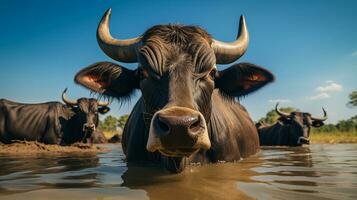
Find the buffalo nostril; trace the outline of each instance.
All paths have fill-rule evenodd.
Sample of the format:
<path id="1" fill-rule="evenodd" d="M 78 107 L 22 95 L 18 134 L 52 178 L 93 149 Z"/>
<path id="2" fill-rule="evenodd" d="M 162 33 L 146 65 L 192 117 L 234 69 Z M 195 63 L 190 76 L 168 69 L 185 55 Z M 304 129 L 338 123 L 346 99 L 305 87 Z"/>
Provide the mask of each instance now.
<path id="1" fill-rule="evenodd" d="M 199 130 L 201 128 L 200 124 L 201 126 L 201 122 L 199 117 L 195 117 L 197 118 L 192 118 L 191 125 L 189 127 L 190 130 L 194 132 Z"/>
<path id="2" fill-rule="evenodd" d="M 157 124 L 160 129 L 163 133 L 169 132 L 170 128 L 164 121 L 164 120 L 159 117 L 158 116 Z"/>

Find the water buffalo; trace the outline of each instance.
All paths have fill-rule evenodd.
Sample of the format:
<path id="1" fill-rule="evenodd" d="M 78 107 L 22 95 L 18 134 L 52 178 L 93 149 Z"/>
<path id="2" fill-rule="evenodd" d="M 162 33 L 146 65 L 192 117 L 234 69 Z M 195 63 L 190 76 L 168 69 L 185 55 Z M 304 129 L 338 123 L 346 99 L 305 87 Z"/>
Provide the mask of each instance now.
<path id="1" fill-rule="evenodd" d="M 327 118 L 327 112 L 322 108 L 325 115 L 321 118 L 313 117 L 310 113 L 300 112 L 291 112 L 290 114 L 282 112 L 278 108 L 278 104 L 277 102 L 275 109 L 280 116 L 278 120 L 275 124 L 271 125 L 264 124 L 258 123 L 257 125 L 260 143 L 260 145 L 267 145 L 296 146 L 300 146 L 304 144 L 309 144 L 309 137 L 311 126 L 315 127 L 319 127 L 325 124 L 323 123 Z"/>
<path id="2" fill-rule="evenodd" d="M 38 141 L 48 144 L 71 144 L 75 142 L 85 141 L 90 138 L 98 123 L 98 112 L 103 114 L 109 111 L 108 102 L 102 102 L 92 98 L 81 98 L 77 100 L 71 100 L 66 97 L 66 89 L 62 92 L 62 99 L 65 105 L 59 102 L 51 102 L 36 104 L 26 104 L 13 102 L 5 99 L 0 99 L 0 142 L 6 143 L 10 143 L 14 140 Z"/>
<path id="3" fill-rule="evenodd" d="M 110 8 L 104 15 L 97 29 L 97 40 L 102 50 L 110 57 L 117 61 L 129 63 L 138 63 L 138 67 L 134 71 L 110 62 L 98 62 L 87 67 L 78 72 L 75 77 L 75 82 L 97 93 L 122 100 L 127 100 L 136 89 L 141 90 L 141 96 L 131 113 L 123 131 L 122 142 L 123 150 L 129 163 L 156 163 L 161 164 L 171 172 L 181 172 L 188 162 L 199 162 L 203 163 L 223 161 L 236 161 L 253 154 L 259 150 L 259 138 L 253 122 L 245 108 L 239 103 L 238 99 L 255 91 L 274 80 L 274 76 L 268 70 L 249 63 L 242 63 L 236 64 L 222 71 L 218 70 L 216 64 L 226 64 L 234 62 L 244 54 L 248 46 L 249 36 L 244 18 L 241 16 L 239 32 L 236 40 L 228 43 L 213 39 L 204 29 L 195 26 L 173 25 L 156 25 L 146 31 L 142 36 L 125 40 L 116 39 L 111 36 L 109 29 L 109 20 L 111 13 Z"/>

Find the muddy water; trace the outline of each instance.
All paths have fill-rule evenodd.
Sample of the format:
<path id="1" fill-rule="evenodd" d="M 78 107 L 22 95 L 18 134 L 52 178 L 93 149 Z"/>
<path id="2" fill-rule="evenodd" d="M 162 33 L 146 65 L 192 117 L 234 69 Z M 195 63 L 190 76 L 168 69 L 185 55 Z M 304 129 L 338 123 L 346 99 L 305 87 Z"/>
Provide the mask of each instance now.
<path id="1" fill-rule="evenodd" d="M 132 167 L 128 168 L 123 160 L 124 158 L 120 145 L 106 145 L 107 148 L 111 148 L 112 152 L 85 155 L 81 154 L 46 156 L 27 155 L 22 157 L 16 156 L 0 156 L 0 200 L 11 199 L 95 199 L 315 199 L 357 199 L 357 144 L 319 145 L 315 144 L 308 147 L 290 148 L 264 148 L 256 155 L 237 163 L 225 163 L 200 166 L 191 166 L 181 174 L 176 175 L 168 174 L 160 169 L 154 168 Z"/>

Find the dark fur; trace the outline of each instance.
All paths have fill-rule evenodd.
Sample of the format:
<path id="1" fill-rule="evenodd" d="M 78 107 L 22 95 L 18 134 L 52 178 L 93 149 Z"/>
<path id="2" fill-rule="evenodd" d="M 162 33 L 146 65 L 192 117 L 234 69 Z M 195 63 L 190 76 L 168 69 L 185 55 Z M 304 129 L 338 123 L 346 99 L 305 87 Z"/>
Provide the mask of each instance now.
<path id="1" fill-rule="evenodd" d="M 210 44 L 212 43 L 212 39 L 211 37 L 206 31 L 199 27 L 195 26 L 190 26 L 170 24 L 168 25 L 157 25 L 152 27 L 146 31 L 143 35 L 143 40 L 145 43 L 153 39 L 154 38 L 159 38 L 159 40 L 165 43 L 169 44 L 169 43 L 173 44 L 180 45 L 184 48 L 189 46 L 197 42 L 197 40 L 204 39 Z"/>
<path id="2" fill-rule="evenodd" d="M 0 141 L 4 143 L 10 143 L 14 140 L 38 141 L 48 144 L 71 144 L 75 142 L 79 142 L 89 137 L 83 130 L 83 125 L 86 123 L 92 123 L 98 126 L 98 114 L 94 114 L 98 111 L 97 100 L 93 99 L 82 98 L 78 100 L 78 106 L 68 106 L 58 102 L 51 102 L 36 104 L 26 104 L 18 103 L 2 99 L 0 101 Z"/>

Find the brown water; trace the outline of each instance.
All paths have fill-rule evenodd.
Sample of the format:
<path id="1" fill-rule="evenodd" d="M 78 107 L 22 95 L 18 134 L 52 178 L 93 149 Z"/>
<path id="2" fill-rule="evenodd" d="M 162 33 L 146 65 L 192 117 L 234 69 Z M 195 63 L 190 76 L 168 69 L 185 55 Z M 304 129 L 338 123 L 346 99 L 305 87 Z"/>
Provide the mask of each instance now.
<path id="1" fill-rule="evenodd" d="M 315 144 L 308 147 L 282 148 L 263 148 L 260 153 L 237 163 L 224 163 L 199 166 L 191 166 L 181 174 L 168 174 L 156 168 L 132 167 L 128 168 L 123 160 L 124 156 L 119 145 L 104 145 L 114 150 L 106 153 L 101 153 L 96 156 L 92 155 L 62 155 L 52 156 L 0 157 L 0 200 L 13 199 L 104 199 L 315 199 L 357 199 L 357 144 L 319 145 Z"/>

